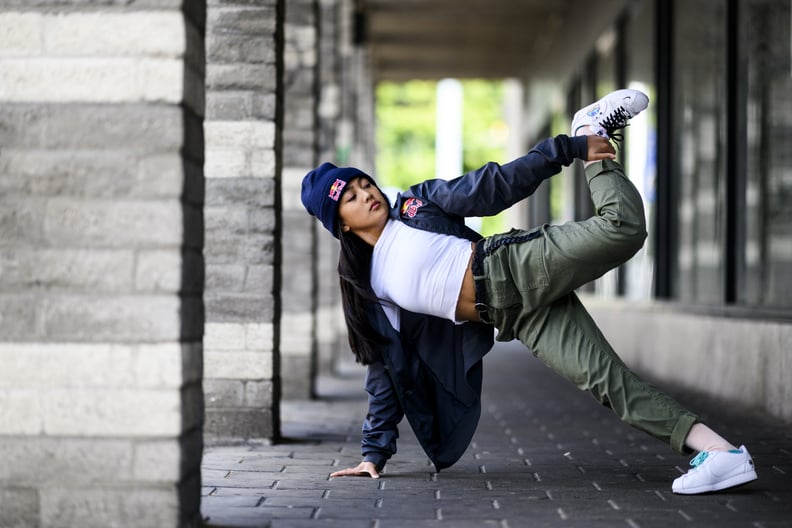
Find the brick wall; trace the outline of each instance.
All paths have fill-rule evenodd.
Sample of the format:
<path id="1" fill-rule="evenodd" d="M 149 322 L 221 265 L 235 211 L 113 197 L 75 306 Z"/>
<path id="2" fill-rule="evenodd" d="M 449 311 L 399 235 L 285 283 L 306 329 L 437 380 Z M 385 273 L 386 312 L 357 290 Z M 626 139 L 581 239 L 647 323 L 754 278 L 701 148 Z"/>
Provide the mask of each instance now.
<path id="1" fill-rule="evenodd" d="M 174 2 L 112 2 L 100 11 L 89 2 L 3 2 L 0 6 L 0 287 L 0 503 L 3 526 L 178 526 L 198 522 L 203 404 L 201 381 L 203 317 L 203 217 L 203 47 L 204 3 L 191 1 L 186 13 Z"/>
<path id="2" fill-rule="evenodd" d="M 204 384 L 206 399 L 206 439 L 211 443 L 272 440 L 278 437 L 279 379 L 278 359 L 280 328 L 280 173 L 279 62 L 282 58 L 282 22 L 283 2 L 279 0 L 209 0 L 206 45 L 207 52 L 206 154 L 205 256 L 206 260 L 206 318 Z"/>

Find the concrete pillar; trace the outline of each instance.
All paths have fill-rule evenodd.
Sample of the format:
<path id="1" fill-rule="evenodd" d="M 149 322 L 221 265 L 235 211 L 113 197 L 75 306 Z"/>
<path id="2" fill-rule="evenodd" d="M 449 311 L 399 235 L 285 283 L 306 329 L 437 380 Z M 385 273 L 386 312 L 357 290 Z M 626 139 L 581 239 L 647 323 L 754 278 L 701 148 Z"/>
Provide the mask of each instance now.
<path id="1" fill-rule="evenodd" d="M 317 6 L 315 0 L 291 0 L 286 2 L 284 64 L 283 199 L 283 241 L 283 264 L 281 361 L 284 398 L 308 398 L 313 395 L 316 366 L 316 352 L 315 279 L 313 272 L 316 244 L 316 232 L 313 219 L 307 214 L 301 204 L 300 193 L 302 177 L 316 165 L 317 131 L 316 111 L 317 107 Z"/>
<path id="2" fill-rule="evenodd" d="M 274 440 L 279 434 L 279 413 L 280 259 L 280 112 L 283 0 L 209 0 L 207 25 L 207 114 L 204 127 L 206 140 L 206 249 L 206 316 L 204 385 L 206 397 L 206 420 L 205 433 L 208 443 Z"/>
<path id="3" fill-rule="evenodd" d="M 203 202 L 204 2 L 150 2 L 132 7 L 99 8 L 96 3 L 63 0 L 58 2 L 4 2 L 0 10 L 0 305 L 0 522 L 3 526 L 160 527 L 198 525 L 203 405 L 201 382 L 203 317 Z"/>
<path id="4" fill-rule="evenodd" d="M 317 111 L 317 145 L 319 161 L 339 162 L 336 142 L 338 123 L 340 118 L 341 90 L 341 71 L 340 42 L 341 34 L 339 25 L 340 9 L 341 0 L 320 0 L 318 10 L 318 65 L 317 69 L 318 83 L 317 87 L 319 100 Z"/>
<path id="5" fill-rule="evenodd" d="M 320 163 L 327 161 L 340 165 L 349 164 L 344 145 L 339 142 L 339 130 L 341 122 L 343 59 L 341 53 L 344 38 L 350 39 L 350 34 L 341 29 L 342 5 L 347 0 L 321 0 L 319 7 L 319 62 L 318 75 L 319 103 L 317 115 L 318 134 L 317 145 Z M 327 234 L 317 221 L 314 229 L 318 232 L 314 265 L 316 280 L 316 342 L 319 371 L 335 371 L 339 358 L 344 357 L 349 358 L 345 327 L 341 310 L 339 285 L 337 273 L 338 251 L 338 242 Z"/>
<path id="6" fill-rule="evenodd" d="M 357 167 L 374 175 L 375 155 L 375 137 L 374 90 L 369 53 L 365 39 L 367 35 L 366 27 L 367 21 L 358 3 L 353 0 L 342 0 L 340 25 L 341 35 L 340 52 L 342 60 L 342 102 L 339 140 L 347 164 Z"/>
<path id="7" fill-rule="evenodd" d="M 365 42 L 358 41 L 365 33 L 359 24 L 364 20 L 357 16 L 355 0 L 320 0 L 318 8 L 319 16 L 318 69 L 316 143 L 318 154 L 317 163 L 329 161 L 341 166 L 356 166 L 374 175 L 374 94 Z M 341 305 L 337 268 L 339 244 L 316 222 L 313 229 L 319 232 L 315 239 L 314 255 L 316 340 L 317 362 L 320 369 L 336 370 L 341 362 L 347 362 L 351 359 Z"/>

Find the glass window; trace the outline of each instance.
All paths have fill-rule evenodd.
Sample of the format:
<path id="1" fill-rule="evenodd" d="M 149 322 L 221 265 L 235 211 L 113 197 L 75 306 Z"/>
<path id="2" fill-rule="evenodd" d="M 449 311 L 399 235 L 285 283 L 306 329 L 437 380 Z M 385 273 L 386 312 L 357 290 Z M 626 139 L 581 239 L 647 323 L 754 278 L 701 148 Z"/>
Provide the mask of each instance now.
<path id="1" fill-rule="evenodd" d="M 740 3 L 740 19 L 743 23 L 747 81 L 746 92 L 746 162 L 743 230 L 744 238 L 740 245 L 742 261 L 738 293 L 738 302 L 775 307 L 792 307 L 792 148 L 792 58 L 790 50 L 792 46 L 790 1 L 784 0 L 746 0 Z"/>
<path id="2" fill-rule="evenodd" d="M 673 37 L 674 77 L 672 99 L 673 109 L 672 120 L 674 133 L 671 148 L 673 158 L 670 162 L 673 188 L 671 215 L 674 223 L 676 253 L 672 259 L 672 295 L 678 300 L 701 303 L 720 303 L 724 301 L 725 171 L 724 156 L 726 123 L 726 2 L 711 0 L 687 0 L 676 2 L 673 17 Z"/>
<path id="3" fill-rule="evenodd" d="M 577 111 L 599 99 L 601 95 L 597 93 L 596 87 L 598 76 L 600 57 L 600 53 L 596 51 L 589 56 L 584 66 L 580 80 L 575 89 L 568 94 L 567 101 L 570 122 Z M 571 183 L 571 190 L 574 194 L 571 204 L 573 218 L 578 221 L 587 219 L 594 215 L 594 210 L 582 163 L 578 163 L 573 166 Z"/>
<path id="4" fill-rule="evenodd" d="M 615 49 L 617 42 L 617 33 L 615 28 L 610 28 L 603 33 L 597 40 L 595 44 L 597 58 L 596 69 L 596 98 L 602 97 L 615 90 L 617 81 L 617 66 Z"/>
<path id="5" fill-rule="evenodd" d="M 628 88 L 640 90 L 649 96 L 650 104 L 646 110 L 631 120 L 630 126 L 625 129 L 625 139 L 622 159 L 627 175 L 642 195 L 647 216 L 647 229 L 649 236 L 641 251 L 624 265 L 622 275 L 623 293 L 626 297 L 636 299 L 648 299 L 652 297 L 655 246 L 654 225 L 656 198 L 656 101 L 657 93 L 655 79 L 655 1 L 646 0 L 631 3 L 624 26 L 625 68 L 626 84 Z"/>
<path id="6" fill-rule="evenodd" d="M 616 50 L 618 34 L 616 28 L 612 27 L 599 36 L 595 44 L 595 53 L 596 61 L 593 67 L 594 95 L 593 100 L 598 99 L 615 90 L 617 86 L 617 74 L 618 68 Z M 619 291 L 619 283 L 622 271 L 617 268 L 606 273 L 594 283 L 594 290 L 599 296 L 614 297 Z M 584 219 L 595 214 L 590 196 L 590 191 L 583 175 L 578 179 L 576 207 L 578 219 Z M 583 104 L 590 104 L 590 100 Z"/>

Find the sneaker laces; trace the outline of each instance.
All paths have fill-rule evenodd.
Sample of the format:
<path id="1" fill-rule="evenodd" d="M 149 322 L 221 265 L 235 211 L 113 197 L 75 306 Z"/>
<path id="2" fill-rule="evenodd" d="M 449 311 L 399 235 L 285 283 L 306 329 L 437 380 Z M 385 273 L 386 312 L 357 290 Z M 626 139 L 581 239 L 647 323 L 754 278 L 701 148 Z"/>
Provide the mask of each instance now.
<path id="1" fill-rule="evenodd" d="M 624 134 L 614 132 L 629 126 L 629 120 L 631 116 L 624 107 L 620 106 L 598 123 L 601 127 L 605 129 L 610 139 L 620 143 L 624 140 Z"/>
<path id="2" fill-rule="evenodd" d="M 694 467 L 694 468 L 699 466 L 700 465 L 708 458 L 709 454 L 707 451 L 702 451 L 697 454 L 690 462 L 690 466 Z"/>

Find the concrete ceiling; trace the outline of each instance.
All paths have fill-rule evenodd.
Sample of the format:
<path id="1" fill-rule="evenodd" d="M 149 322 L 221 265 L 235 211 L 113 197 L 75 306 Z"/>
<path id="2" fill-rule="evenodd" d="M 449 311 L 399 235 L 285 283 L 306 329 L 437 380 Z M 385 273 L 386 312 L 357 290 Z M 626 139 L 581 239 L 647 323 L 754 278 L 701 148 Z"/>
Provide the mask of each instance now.
<path id="1" fill-rule="evenodd" d="M 496 78 L 515 77 L 528 80 L 561 81 L 580 66 L 597 38 L 611 25 L 627 2 L 622 0 L 467 0 L 360 0 L 365 22 L 365 40 L 369 50 L 375 80 L 405 80 L 417 78 L 436 79 L 446 77 L 468 78 L 473 77 Z"/>

